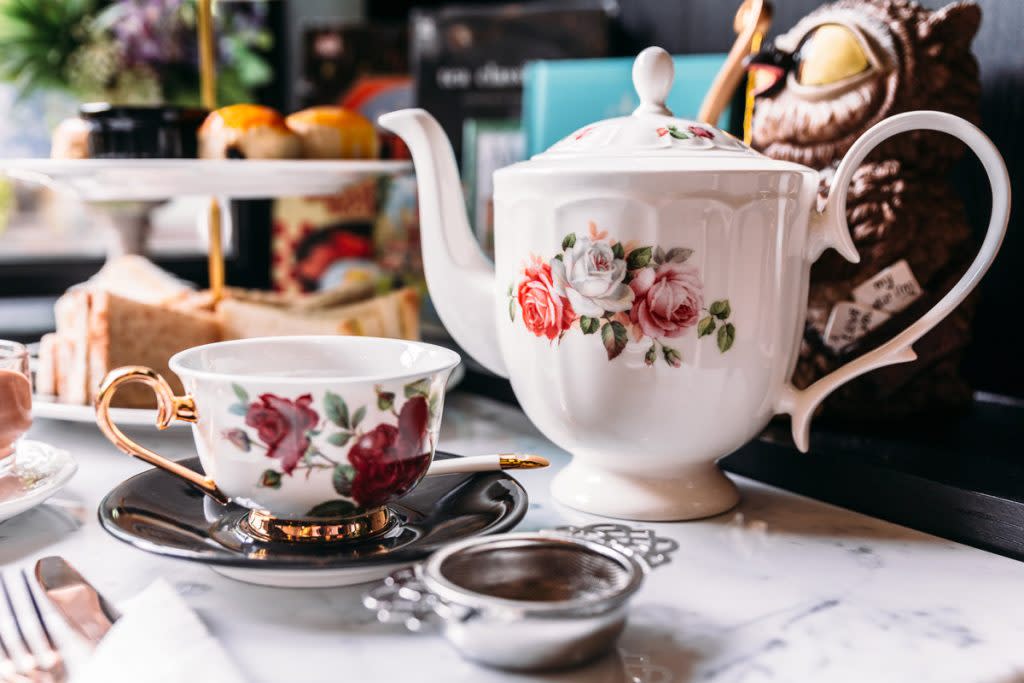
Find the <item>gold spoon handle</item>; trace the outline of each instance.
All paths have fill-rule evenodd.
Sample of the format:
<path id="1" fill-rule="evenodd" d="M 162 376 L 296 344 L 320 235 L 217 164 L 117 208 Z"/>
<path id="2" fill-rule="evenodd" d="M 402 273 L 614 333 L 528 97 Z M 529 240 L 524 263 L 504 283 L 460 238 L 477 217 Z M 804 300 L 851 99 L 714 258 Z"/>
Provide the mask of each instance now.
<path id="1" fill-rule="evenodd" d="M 433 460 L 425 476 L 432 476 L 448 474 L 508 470 L 513 469 L 535 469 L 547 467 L 550 463 L 546 458 L 537 455 L 517 454 L 494 454 L 439 460 Z"/>

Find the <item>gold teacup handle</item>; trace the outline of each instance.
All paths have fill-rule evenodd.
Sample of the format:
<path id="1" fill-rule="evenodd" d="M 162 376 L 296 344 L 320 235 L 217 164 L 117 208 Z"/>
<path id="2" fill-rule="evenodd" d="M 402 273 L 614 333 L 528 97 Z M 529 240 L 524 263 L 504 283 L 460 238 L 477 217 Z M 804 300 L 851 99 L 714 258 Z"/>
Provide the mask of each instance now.
<path id="1" fill-rule="evenodd" d="M 158 410 L 155 426 L 161 430 L 166 429 L 174 419 L 196 423 L 197 415 L 194 400 L 188 395 L 178 397 L 164 378 L 151 369 L 143 366 L 125 366 L 109 372 L 103 380 L 95 402 L 96 419 L 100 430 L 118 449 L 129 455 L 139 458 L 184 480 L 221 504 L 226 504 L 229 500 L 211 479 L 160 455 L 137 443 L 122 432 L 110 417 L 110 404 L 118 388 L 124 383 L 141 382 L 152 388 L 157 398 Z"/>

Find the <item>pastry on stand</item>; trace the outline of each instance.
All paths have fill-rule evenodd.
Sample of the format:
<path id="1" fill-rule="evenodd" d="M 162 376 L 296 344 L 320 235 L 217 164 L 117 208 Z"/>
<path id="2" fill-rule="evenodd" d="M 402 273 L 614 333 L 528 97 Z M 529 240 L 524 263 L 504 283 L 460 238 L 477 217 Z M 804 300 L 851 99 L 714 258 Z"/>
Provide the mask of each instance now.
<path id="1" fill-rule="evenodd" d="M 335 106 L 317 106 L 291 114 L 286 120 L 287 126 L 301 138 L 303 157 L 321 159 L 370 159 L 379 157 L 378 134 L 372 123 L 362 115 L 352 110 Z"/>
<path id="2" fill-rule="evenodd" d="M 302 144 L 299 138 L 287 125 L 283 116 L 273 108 L 252 104 L 237 104 L 212 111 L 199 129 L 199 157 L 206 159 L 287 159 L 302 157 Z"/>

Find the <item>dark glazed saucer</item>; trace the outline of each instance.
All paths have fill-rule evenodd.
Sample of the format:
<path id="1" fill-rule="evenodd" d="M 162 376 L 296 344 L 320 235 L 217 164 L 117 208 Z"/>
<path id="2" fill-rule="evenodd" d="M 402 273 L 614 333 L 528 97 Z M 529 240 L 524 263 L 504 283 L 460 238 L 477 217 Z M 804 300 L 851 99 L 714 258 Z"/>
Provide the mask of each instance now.
<path id="1" fill-rule="evenodd" d="M 220 506 L 175 477 L 155 468 L 127 479 L 112 490 L 100 503 L 98 514 L 101 525 L 115 537 L 147 552 L 204 563 L 225 576 L 252 583 L 286 587 L 318 587 L 346 585 L 379 579 L 399 567 L 421 559 L 443 545 L 472 536 L 510 531 L 525 515 L 529 498 L 517 480 L 501 472 L 441 475 L 424 479 L 413 491 L 391 506 L 398 523 L 383 535 L 362 541 L 316 544 L 263 541 L 244 534 L 239 527 L 249 510 L 235 505 Z M 201 472 L 198 458 L 179 461 L 184 465 Z M 437 451 L 435 459 L 459 457 Z"/>

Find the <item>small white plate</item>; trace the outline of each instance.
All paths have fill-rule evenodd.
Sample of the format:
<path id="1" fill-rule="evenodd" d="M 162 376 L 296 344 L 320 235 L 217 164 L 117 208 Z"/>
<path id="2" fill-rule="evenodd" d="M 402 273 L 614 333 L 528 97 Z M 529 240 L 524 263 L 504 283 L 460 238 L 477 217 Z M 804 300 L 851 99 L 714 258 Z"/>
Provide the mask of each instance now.
<path id="1" fill-rule="evenodd" d="M 0 161 L 0 173 L 70 192 L 85 201 L 156 201 L 183 195 L 209 195 L 236 198 L 330 195 L 336 194 L 352 183 L 369 178 L 392 175 L 412 170 L 411 162 L 403 160 L 216 160 L 194 159 L 91 159 L 69 160 L 37 159 L 11 159 Z"/>
<path id="2" fill-rule="evenodd" d="M 40 504 L 61 489 L 77 471 L 77 464 L 68 452 L 37 441 L 23 440 L 18 443 L 13 467 L 0 477 L 0 522 L 7 520 Z"/>
<path id="3" fill-rule="evenodd" d="M 90 405 L 67 404 L 56 402 L 52 396 L 33 395 L 33 416 L 37 418 L 86 423 L 95 423 L 95 409 Z M 110 413 L 115 423 L 121 426 L 153 426 L 156 422 L 157 411 L 153 409 L 131 408 L 112 408 Z M 446 391 L 450 391 L 456 387 L 465 376 L 466 371 L 464 363 L 460 363 L 452 372 L 447 383 Z M 188 426 L 188 422 L 172 421 L 171 426 Z"/>

